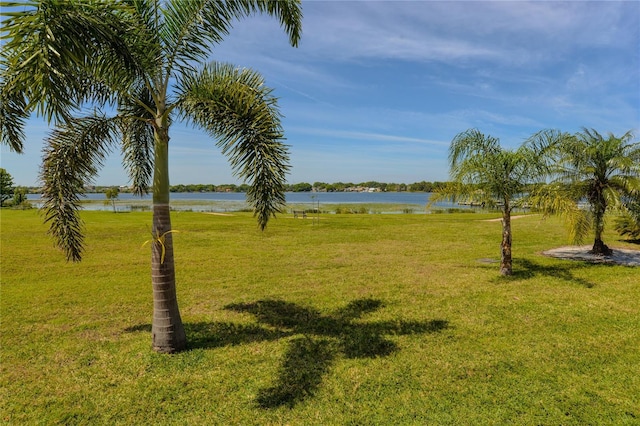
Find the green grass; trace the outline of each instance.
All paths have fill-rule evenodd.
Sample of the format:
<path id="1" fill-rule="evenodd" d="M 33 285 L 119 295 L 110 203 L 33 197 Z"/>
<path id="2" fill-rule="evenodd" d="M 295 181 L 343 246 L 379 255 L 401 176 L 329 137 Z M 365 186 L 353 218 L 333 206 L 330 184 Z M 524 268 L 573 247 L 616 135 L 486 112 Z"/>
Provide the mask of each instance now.
<path id="1" fill-rule="evenodd" d="M 80 264 L 68 264 L 49 239 L 37 211 L 1 211 L 1 308 L 0 421 L 4 424 L 281 424 L 300 425 L 323 424 L 357 425 L 372 424 L 640 424 L 639 328 L 640 324 L 639 268 L 588 264 L 542 257 L 540 251 L 566 244 L 565 233 L 559 221 L 531 216 L 513 221 L 515 276 L 504 279 L 497 274 L 501 223 L 481 221 L 496 214 L 366 215 L 320 215 L 320 222 L 280 216 L 262 234 L 249 213 L 228 216 L 174 211 L 173 218 L 179 300 L 190 349 L 177 355 L 161 355 L 151 352 L 150 323 L 152 310 L 149 247 L 140 247 L 150 236 L 151 213 L 85 212 L 88 251 Z M 623 242 L 611 230 L 605 241 L 615 247 L 635 247 Z"/>

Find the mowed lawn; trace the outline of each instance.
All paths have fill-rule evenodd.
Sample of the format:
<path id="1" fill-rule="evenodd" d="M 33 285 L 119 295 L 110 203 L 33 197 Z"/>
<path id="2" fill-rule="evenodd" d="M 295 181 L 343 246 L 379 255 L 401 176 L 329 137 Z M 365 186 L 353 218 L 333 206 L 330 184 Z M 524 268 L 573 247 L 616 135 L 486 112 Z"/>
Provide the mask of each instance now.
<path id="1" fill-rule="evenodd" d="M 83 212 L 87 234 L 85 259 L 79 264 L 68 263 L 51 242 L 38 211 L 1 210 L 1 359 L 0 422 L 4 424 L 206 424 L 241 425 L 519 424 L 528 425 L 640 424 L 640 268 L 594 265 L 543 257 L 539 252 L 566 244 L 566 234 L 560 221 L 533 215 L 513 221 L 514 277 L 504 278 L 498 275 L 501 223 L 483 221 L 497 214 L 321 215 L 319 221 L 280 215 L 262 234 L 249 212 L 227 216 L 192 212 L 173 212 L 178 295 L 190 349 L 177 355 L 159 355 L 151 351 L 150 323 L 152 312 L 149 246 L 141 247 L 150 237 L 151 213 Z M 614 247 L 639 248 L 624 242 L 610 229 L 604 240 Z"/>

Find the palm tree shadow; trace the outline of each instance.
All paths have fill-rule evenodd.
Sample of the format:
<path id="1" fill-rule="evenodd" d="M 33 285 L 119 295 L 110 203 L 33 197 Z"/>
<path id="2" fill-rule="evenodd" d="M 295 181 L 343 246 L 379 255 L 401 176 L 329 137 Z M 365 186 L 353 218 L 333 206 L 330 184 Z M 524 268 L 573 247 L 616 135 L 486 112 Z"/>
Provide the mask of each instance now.
<path id="1" fill-rule="evenodd" d="M 315 394 L 322 382 L 322 378 L 328 371 L 337 354 L 336 349 L 329 339 L 318 339 L 306 335 L 291 340 L 278 370 L 276 382 L 273 386 L 259 390 L 256 400 L 257 405 L 262 408 L 274 408 L 285 405 L 291 408 L 297 403 Z"/>
<path id="2" fill-rule="evenodd" d="M 621 242 L 625 242 L 627 243 L 640 245 L 640 239 L 628 238 L 621 238 L 617 240 Z"/>
<path id="3" fill-rule="evenodd" d="M 186 323 L 185 328 L 188 338 L 188 349 L 211 348 L 222 347 L 232 345 L 232 346 L 249 343 L 265 341 L 272 341 L 289 336 L 291 333 L 284 331 L 270 329 L 253 324 L 238 324 L 222 322 L 200 322 L 196 323 Z"/>
<path id="4" fill-rule="evenodd" d="M 281 406 L 293 407 L 297 403 L 315 394 L 335 359 L 341 354 L 349 358 L 366 358 L 386 356 L 398 350 L 397 345 L 385 336 L 438 332 L 448 327 L 448 322 L 444 320 L 436 320 L 420 322 L 408 321 L 355 322 L 365 314 L 376 311 L 383 306 L 382 301 L 371 299 L 360 299 L 351 302 L 345 307 L 329 315 L 324 315 L 316 310 L 280 300 L 263 300 L 251 303 L 230 304 L 225 309 L 253 315 L 258 322 L 274 328 L 284 335 L 302 335 L 291 340 L 279 369 L 275 385 L 259 391 L 256 401 L 260 408 L 273 408 Z"/>
<path id="5" fill-rule="evenodd" d="M 278 330 L 269 329 L 253 324 L 247 325 L 222 322 L 197 322 L 193 323 L 184 323 L 185 332 L 188 339 L 188 350 L 214 348 L 244 344 L 263 341 L 272 341 L 289 336 L 291 333 Z M 128 327 L 123 330 L 128 333 L 139 332 L 151 332 L 152 325 L 147 323 Z"/>
<path id="6" fill-rule="evenodd" d="M 365 314 L 374 312 L 384 306 L 381 301 L 373 299 L 357 299 L 329 315 L 323 315 L 320 311 L 281 300 L 262 300 L 255 302 L 226 305 L 225 309 L 240 313 L 248 313 L 254 317 L 258 324 L 238 324 L 226 322 L 206 322 L 184 323 L 189 349 L 214 348 L 292 337 L 279 367 L 275 382 L 272 386 L 259 390 L 256 400 L 258 407 L 266 409 L 286 406 L 291 407 L 315 394 L 336 358 L 341 355 L 350 358 L 370 358 L 386 356 L 398 350 L 398 345 L 386 336 L 435 333 L 450 327 L 447 320 L 411 321 L 398 320 L 392 321 L 364 322 L 359 321 Z M 128 326 L 124 332 L 151 332 L 151 323 Z"/>
<path id="7" fill-rule="evenodd" d="M 513 264 L 515 265 L 513 277 L 523 279 L 530 279 L 540 275 L 554 277 L 562 279 L 568 282 L 579 284 L 587 288 L 591 288 L 595 287 L 595 283 L 594 283 L 582 278 L 575 277 L 571 270 L 583 268 L 586 266 L 580 264 L 570 265 L 543 265 L 528 259 L 519 259 Z"/>

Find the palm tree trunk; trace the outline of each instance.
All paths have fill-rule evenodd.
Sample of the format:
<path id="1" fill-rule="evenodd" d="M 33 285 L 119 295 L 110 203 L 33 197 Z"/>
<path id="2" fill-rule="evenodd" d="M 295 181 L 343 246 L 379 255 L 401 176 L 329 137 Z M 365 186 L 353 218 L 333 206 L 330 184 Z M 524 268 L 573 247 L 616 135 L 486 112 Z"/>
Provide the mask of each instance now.
<path id="1" fill-rule="evenodd" d="M 506 201 L 503 209 L 502 228 L 501 259 L 500 270 L 500 274 L 507 276 L 512 275 L 512 239 L 511 226 L 510 207 L 508 202 Z"/>
<path id="2" fill-rule="evenodd" d="M 606 210 L 606 201 L 601 193 L 599 193 L 596 200 L 593 201 L 594 211 L 594 223 L 595 233 L 594 244 L 590 252 L 594 254 L 607 256 L 611 255 L 613 251 L 603 242 L 602 236 L 604 232 L 604 217 Z"/>
<path id="3" fill-rule="evenodd" d="M 154 235 L 161 236 L 154 243 L 152 249 L 152 276 L 153 298 L 153 318 L 152 327 L 153 349 L 158 352 L 167 353 L 173 353 L 183 350 L 186 346 L 186 337 L 177 302 L 172 235 L 168 232 L 171 228 L 169 210 L 169 205 L 159 205 L 153 204 L 153 223 Z"/>
<path id="4" fill-rule="evenodd" d="M 186 337 L 178 306 L 176 290 L 174 257 L 169 201 L 168 154 L 168 131 L 166 127 L 155 125 L 155 156 L 153 186 L 153 227 L 152 264 L 153 314 L 152 329 L 153 349 L 158 352 L 165 353 L 176 353 L 186 348 Z"/>

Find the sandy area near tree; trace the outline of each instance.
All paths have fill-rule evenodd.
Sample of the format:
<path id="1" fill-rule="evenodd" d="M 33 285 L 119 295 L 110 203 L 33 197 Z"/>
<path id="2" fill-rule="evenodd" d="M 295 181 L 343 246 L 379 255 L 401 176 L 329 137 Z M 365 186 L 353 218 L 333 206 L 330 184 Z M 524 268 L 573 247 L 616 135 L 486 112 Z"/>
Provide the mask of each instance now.
<path id="1" fill-rule="evenodd" d="M 544 251 L 542 254 L 546 256 L 557 258 L 573 260 L 577 260 L 595 263 L 608 263 L 629 266 L 640 266 L 640 250 L 623 249 L 612 247 L 613 252 L 611 256 L 596 255 L 589 252 L 593 246 L 566 246 Z"/>
<path id="2" fill-rule="evenodd" d="M 520 219 L 522 218 L 536 216 L 536 214 L 530 214 L 526 215 L 517 215 L 511 216 L 512 221 L 513 220 L 516 219 Z M 493 219 L 489 219 L 483 221 L 490 222 L 499 222 L 503 219 L 501 218 L 497 218 Z"/>

